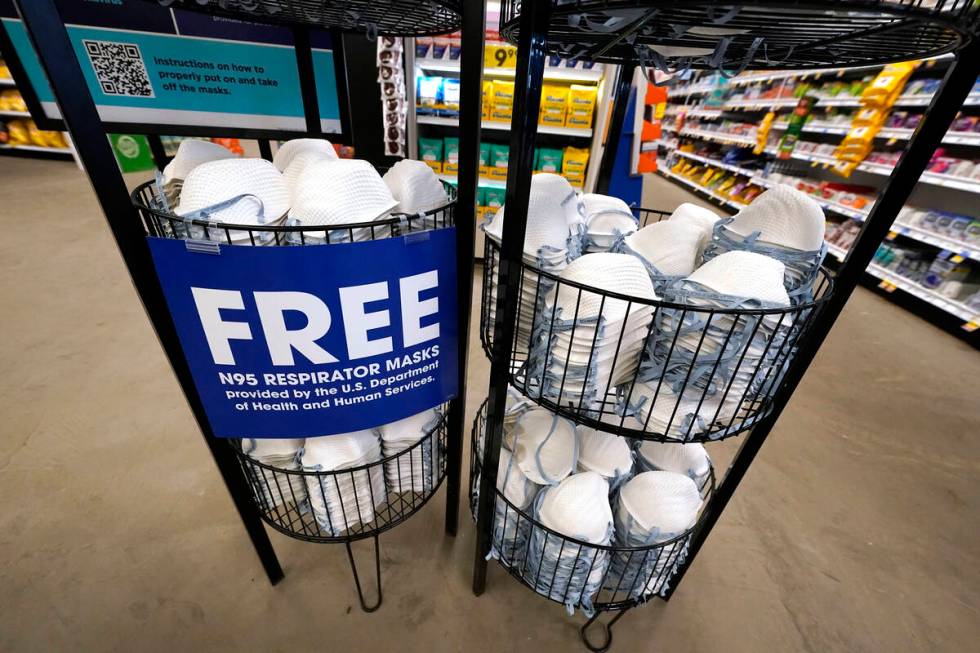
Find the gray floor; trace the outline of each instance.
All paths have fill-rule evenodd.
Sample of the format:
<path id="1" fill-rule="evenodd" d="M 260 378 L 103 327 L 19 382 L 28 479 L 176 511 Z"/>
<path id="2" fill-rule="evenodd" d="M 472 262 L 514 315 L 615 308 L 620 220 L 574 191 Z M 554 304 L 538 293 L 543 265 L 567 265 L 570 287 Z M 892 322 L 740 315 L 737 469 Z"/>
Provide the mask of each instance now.
<path id="1" fill-rule="evenodd" d="M 272 535 L 288 576 L 277 588 L 268 587 L 127 276 L 85 178 L 70 164 L 1 158 L 0 163 L 0 372 L 0 651 L 265 651 L 269 650 L 584 651 L 576 638 L 579 619 L 529 592 L 492 565 L 488 592 L 477 600 L 469 590 L 474 534 L 467 515 L 456 540 L 442 537 L 443 491 L 423 512 L 383 538 L 384 606 L 373 616 L 358 611 L 343 548 L 312 545 Z M 976 381 L 980 376 L 980 355 L 943 333 L 864 290 L 858 292 L 678 593 L 670 603 L 655 602 L 627 615 L 617 627 L 613 651 L 974 651 L 980 634 L 980 541 L 976 529 L 980 474 Z M 487 362 L 473 347 L 470 411 L 485 392 Z M 663 203 L 683 200 L 671 186 L 649 188 Z"/>

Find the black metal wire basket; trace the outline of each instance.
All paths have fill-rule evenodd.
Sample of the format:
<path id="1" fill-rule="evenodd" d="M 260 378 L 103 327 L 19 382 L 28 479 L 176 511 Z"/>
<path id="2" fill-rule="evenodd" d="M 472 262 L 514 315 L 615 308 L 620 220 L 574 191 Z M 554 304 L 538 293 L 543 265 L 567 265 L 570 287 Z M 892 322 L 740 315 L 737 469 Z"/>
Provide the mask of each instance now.
<path id="1" fill-rule="evenodd" d="M 752 0 L 733 3 L 722 0 L 550 0 L 551 10 L 547 33 L 547 48 L 552 53 L 585 60 L 612 63 L 632 62 L 662 69 L 694 68 L 733 71 L 752 69 L 842 67 L 918 59 L 955 51 L 967 43 L 977 32 L 980 7 L 972 0 L 848 0 L 770 1 Z M 523 0 L 503 0 L 499 29 L 504 38 L 517 43 Z"/>
<path id="2" fill-rule="evenodd" d="M 205 241 L 223 245 L 280 246 L 346 243 L 354 241 L 368 241 L 407 235 L 412 233 L 455 226 L 456 186 L 442 181 L 449 198 L 447 205 L 417 214 L 392 213 L 392 217 L 365 223 L 354 223 L 330 226 L 302 226 L 277 223 L 258 226 L 216 222 L 198 218 L 189 220 L 165 209 L 166 204 L 161 199 L 161 192 L 154 180 L 139 185 L 133 192 L 131 198 L 142 219 L 147 235 L 175 239 Z"/>
<path id="3" fill-rule="evenodd" d="M 461 0 L 205 0 L 174 0 L 169 6 L 218 16 L 269 23 L 337 29 L 344 31 L 362 31 L 393 36 L 406 36 L 450 33 L 459 27 L 461 19 Z M 147 0 L 156 4 L 165 4 L 160 0 Z"/>
<path id="4" fill-rule="evenodd" d="M 507 346 L 511 384 L 535 402 L 580 424 L 638 439 L 671 442 L 703 442 L 719 440 L 746 431 L 772 410 L 774 396 L 802 338 L 833 290 L 832 276 L 821 266 L 810 299 L 781 308 L 716 308 L 711 305 L 644 299 L 603 290 L 564 279 L 525 259 L 520 263 L 520 290 L 506 314 L 517 322 L 514 340 Z M 480 337 L 487 355 L 493 357 L 497 280 L 501 258 L 500 243 L 488 236 L 485 245 Z M 648 209 L 634 209 L 642 225 L 664 219 L 669 213 Z M 564 306 L 574 305 L 574 314 L 560 315 L 553 307 L 555 297 L 565 296 Z"/>
<path id="5" fill-rule="evenodd" d="M 593 651 L 606 650 L 611 642 L 611 627 L 626 611 L 665 593 L 676 569 L 683 561 L 689 543 L 698 524 L 671 539 L 640 547 L 594 544 L 558 532 L 545 526 L 526 510 L 513 504 L 500 489 L 496 489 L 491 544 L 493 555 L 510 575 L 534 592 L 570 609 L 585 608 L 587 613 L 594 610 L 581 630 L 583 642 Z M 485 436 L 487 401 L 478 410 L 472 431 L 470 473 L 470 505 L 475 520 L 477 513 Z M 588 641 L 587 631 L 602 612 L 619 612 L 607 625 L 604 644 L 597 646 Z M 712 469 L 699 488 L 702 498 L 702 516 L 714 490 L 715 477 Z M 574 573 L 560 573 L 559 560 L 570 561 Z M 547 550 L 558 554 L 545 557 Z"/>
<path id="6" fill-rule="evenodd" d="M 229 440 L 250 485 L 261 518 L 272 528 L 292 538 L 319 543 L 343 543 L 346 547 L 361 607 L 367 612 L 374 612 L 382 602 L 379 535 L 395 527 L 419 511 L 439 489 L 446 475 L 447 431 L 444 409 L 436 425 L 413 444 L 397 452 L 359 466 L 327 471 L 313 471 L 301 468 L 299 455 L 286 466 L 267 464 L 251 456 L 244 444 L 248 440 Z M 351 546 L 352 541 L 373 538 L 377 600 L 370 606 L 365 599 Z"/>

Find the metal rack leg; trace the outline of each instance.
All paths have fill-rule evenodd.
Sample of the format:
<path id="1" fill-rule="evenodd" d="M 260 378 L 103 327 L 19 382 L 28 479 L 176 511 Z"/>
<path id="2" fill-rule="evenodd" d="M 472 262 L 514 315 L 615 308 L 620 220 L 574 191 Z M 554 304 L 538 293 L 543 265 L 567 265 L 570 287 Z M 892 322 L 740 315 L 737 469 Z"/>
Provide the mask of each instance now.
<path id="1" fill-rule="evenodd" d="M 632 88 L 632 83 L 636 66 L 634 63 L 624 63 L 619 66 L 619 75 L 613 97 L 614 101 L 611 120 L 597 176 L 596 187 L 596 193 L 607 194 L 610 185 L 618 147 L 620 142 L 625 118 Z"/>
<path id="2" fill-rule="evenodd" d="M 152 157 L 157 168 L 162 170 L 165 165 L 169 162 L 169 158 L 166 153 L 161 137 L 156 134 L 151 134 L 146 136 L 150 149 Z"/>
<path id="3" fill-rule="evenodd" d="M 157 278 L 140 218 L 130 201 L 128 192 L 104 132 L 95 104 L 89 91 L 54 0 L 17 0 L 20 14 L 53 90 L 66 123 L 136 289 L 192 410 L 211 453 L 270 582 L 274 585 L 283 578 L 283 572 L 253 501 L 250 487 L 231 449 L 226 442 L 214 437 L 193 381 Z"/>
<path id="4" fill-rule="evenodd" d="M 609 622 L 604 624 L 597 619 L 604 613 L 598 610 L 580 629 L 580 636 L 583 643 L 589 650 L 598 653 L 603 653 L 609 649 L 613 640 L 613 634 L 612 630 L 615 624 L 630 608 L 626 608 L 619 611 Z M 594 623 L 599 623 L 603 628 L 605 636 L 602 645 L 593 645 L 588 636 L 588 630 Z"/>
<path id="5" fill-rule="evenodd" d="M 860 280 L 899 212 L 911 194 L 919 178 L 971 90 L 980 71 L 980 40 L 974 40 L 960 52 L 947 73 L 880 197 L 873 207 L 858 237 L 835 279 L 835 291 L 800 342 L 800 347 L 782 385 L 774 398 L 774 411 L 750 432 L 743 443 L 708 506 L 704 521 L 692 540 L 687 558 L 678 571 L 665 598 L 669 599 L 693 561 L 773 427 Z"/>
<path id="6" fill-rule="evenodd" d="M 375 556 L 375 571 L 377 600 L 372 606 L 368 606 L 365 600 L 356 564 L 350 542 L 345 542 L 345 545 L 359 600 L 361 607 L 364 612 L 369 613 L 376 611 L 381 605 L 383 601 L 381 582 L 380 557 L 380 550 L 379 535 L 373 535 Z"/>
<path id="7" fill-rule="evenodd" d="M 456 226 L 458 334 L 458 397 L 450 403 L 448 421 L 447 480 L 445 529 L 448 534 L 455 535 L 458 527 L 463 443 L 465 430 L 464 420 L 468 363 L 469 319 L 472 300 L 476 212 L 476 197 L 479 173 L 478 163 L 481 120 L 483 48 L 485 25 L 485 0 L 475 0 L 463 4 L 463 22 L 462 27 L 460 129 L 457 212 Z"/>
<path id="8" fill-rule="evenodd" d="M 494 511 L 495 489 L 509 372 L 510 347 L 515 334 L 515 321 L 504 316 L 514 316 L 516 298 L 519 292 L 520 271 L 527 216 L 545 57 L 546 38 L 551 0 L 525 0 L 520 17 L 520 34 L 515 75 L 514 109 L 511 126 L 510 155 L 505 202 L 508 208 L 503 230 L 499 269 L 494 344 L 490 376 L 486 441 L 482 466 L 477 522 L 477 534 L 474 561 L 473 592 L 480 596 L 485 588 Z"/>
<path id="9" fill-rule="evenodd" d="M 269 139 L 259 139 L 258 142 L 259 150 L 261 158 L 271 162 L 273 159 L 273 154 L 271 148 L 271 144 Z"/>

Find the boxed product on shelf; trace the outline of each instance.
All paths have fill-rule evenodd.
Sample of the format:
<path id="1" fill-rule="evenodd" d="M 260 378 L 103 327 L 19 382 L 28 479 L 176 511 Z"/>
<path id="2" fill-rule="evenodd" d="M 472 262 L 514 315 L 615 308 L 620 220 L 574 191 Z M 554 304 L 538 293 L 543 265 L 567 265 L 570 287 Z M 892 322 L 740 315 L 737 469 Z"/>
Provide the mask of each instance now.
<path id="1" fill-rule="evenodd" d="M 493 90 L 493 99 L 495 104 L 512 104 L 514 97 L 514 82 L 506 80 L 493 80 L 492 84 Z"/>
<path id="2" fill-rule="evenodd" d="M 563 126 L 566 124 L 565 107 L 546 107 L 542 106 L 539 113 L 539 119 L 538 121 L 540 125 Z"/>
<path id="3" fill-rule="evenodd" d="M 9 111 L 26 112 L 28 109 L 26 103 L 18 90 L 14 89 L 8 89 L 0 92 L 0 110 Z"/>
<path id="4" fill-rule="evenodd" d="M 427 138 L 419 137 L 419 158 L 432 168 L 437 173 L 442 172 L 443 146 L 444 144 L 443 139 L 433 138 Z"/>
<path id="5" fill-rule="evenodd" d="M 486 187 L 483 189 L 484 199 L 484 205 L 493 209 L 494 211 L 504 204 L 506 192 L 506 188 L 494 187 Z"/>
<path id="6" fill-rule="evenodd" d="M 490 152 L 490 163 L 491 167 L 489 177 L 493 179 L 507 180 L 507 173 L 509 154 L 509 146 L 500 144 L 492 144 Z"/>
<path id="7" fill-rule="evenodd" d="M 456 175 L 458 172 L 459 139 L 456 137 L 445 137 L 444 140 L 442 172 L 446 174 Z"/>
<path id="8" fill-rule="evenodd" d="M 569 127 L 586 128 L 591 127 L 598 90 L 596 86 L 572 84 L 569 88 L 568 101 L 566 113 L 565 125 Z"/>
<path id="9" fill-rule="evenodd" d="M 418 58 L 428 58 L 431 52 L 433 41 L 432 37 L 423 36 L 415 38 L 416 56 Z"/>
<path id="10" fill-rule="evenodd" d="M 547 107 L 551 107 L 565 109 L 568 104 L 569 95 L 570 91 L 569 87 L 565 86 L 549 84 L 544 84 L 542 88 L 542 92 L 540 104 L 542 108 Z"/>
<path id="11" fill-rule="evenodd" d="M 439 106 L 442 102 L 443 77 L 435 76 L 419 76 L 417 84 L 417 104 L 422 107 L 435 108 Z"/>
<path id="12" fill-rule="evenodd" d="M 493 100 L 493 82 L 490 80 L 484 80 L 482 86 L 482 119 L 489 119 L 492 112 Z"/>
<path id="13" fill-rule="evenodd" d="M 535 166 L 535 170 L 545 172 L 558 173 L 562 172 L 563 150 L 555 148 L 538 148 L 536 152 Z"/>
<path id="14" fill-rule="evenodd" d="M 446 109 L 458 111 L 460 102 L 460 80 L 453 78 L 444 78 L 442 89 L 443 99 L 443 103 Z"/>
<path id="15" fill-rule="evenodd" d="M 486 142 L 481 142 L 479 146 L 479 175 L 482 177 L 489 177 L 491 166 L 490 162 L 491 156 L 491 144 Z"/>
<path id="16" fill-rule="evenodd" d="M 445 58 L 448 52 L 450 40 L 447 36 L 437 36 L 433 38 L 432 53 L 432 58 L 437 60 Z"/>
<path id="17" fill-rule="evenodd" d="M 512 117 L 513 107 L 512 103 L 501 103 L 493 102 L 489 116 L 489 120 L 500 121 L 510 121 Z"/>
<path id="18" fill-rule="evenodd" d="M 565 148 L 563 152 L 561 172 L 567 178 L 584 178 L 586 172 L 589 156 L 589 150 L 585 148 L 577 148 L 569 146 Z"/>

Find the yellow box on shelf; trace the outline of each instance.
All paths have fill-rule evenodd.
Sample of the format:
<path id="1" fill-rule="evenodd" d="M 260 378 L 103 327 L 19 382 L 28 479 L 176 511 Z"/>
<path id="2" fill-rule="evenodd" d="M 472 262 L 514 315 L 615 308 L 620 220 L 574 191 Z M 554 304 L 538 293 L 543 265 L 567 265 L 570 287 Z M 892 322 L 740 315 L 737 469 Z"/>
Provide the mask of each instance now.
<path id="1" fill-rule="evenodd" d="M 568 104 L 570 90 L 569 87 L 549 84 L 545 84 L 542 88 L 541 105 L 542 108 L 558 108 L 564 111 Z"/>
<path id="2" fill-rule="evenodd" d="M 542 107 L 539 113 L 539 118 L 538 123 L 542 125 L 560 126 L 564 126 L 565 122 L 565 107 Z"/>

